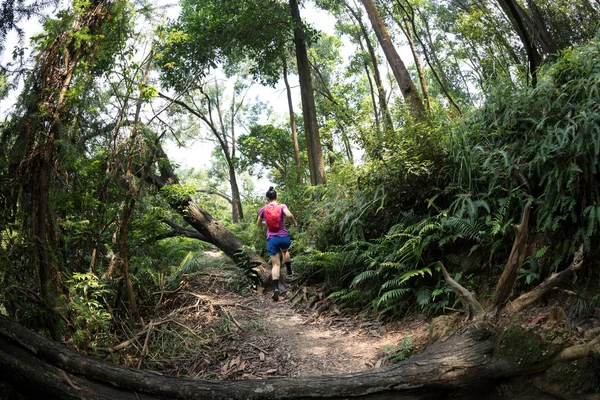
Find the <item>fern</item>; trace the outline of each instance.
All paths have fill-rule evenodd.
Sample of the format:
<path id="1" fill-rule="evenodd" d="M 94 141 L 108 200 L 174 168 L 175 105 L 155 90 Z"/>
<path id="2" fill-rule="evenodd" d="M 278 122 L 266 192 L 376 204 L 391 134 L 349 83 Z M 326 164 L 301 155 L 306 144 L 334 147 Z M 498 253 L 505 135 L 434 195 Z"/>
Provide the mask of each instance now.
<path id="1" fill-rule="evenodd" d="M 432 294 L 429 288 L 428 288 L 424 286 L 420 286 L 416 291 L 415 296 L 418 304 L 423 308 L 427 305 L 429 304 L 432 299 Z"/>
<path id="2" fill-rule="evenodd" d="M 411 291 L 409 288 L 399 288 L 397 289 L 391 290 L 384 293 L 374 302 L 376 303 L 375 308 L 377 309 L 383 305 L 394 300 L 396 300 L 402 297 Z"/>
<path id="3" fill-rule="evenodd" d="M 367 280 L 370 280 L 377 276 L 379 271 L 375 270 L 366 270 L 357 275 L 352 281 L 351 286 L 357 286 Z"/>
<path id="4" fill-rule="evenodd" d="M 427 267 L 425 267 L 425 268 L 414 270 L 409 271 L 403 274 L 398 278 L 399 284 L 402 284 L 412 278 L 419 276 L 424 277 L 427 273 L 430 277 L 432 274 L 431 270 Z"/>

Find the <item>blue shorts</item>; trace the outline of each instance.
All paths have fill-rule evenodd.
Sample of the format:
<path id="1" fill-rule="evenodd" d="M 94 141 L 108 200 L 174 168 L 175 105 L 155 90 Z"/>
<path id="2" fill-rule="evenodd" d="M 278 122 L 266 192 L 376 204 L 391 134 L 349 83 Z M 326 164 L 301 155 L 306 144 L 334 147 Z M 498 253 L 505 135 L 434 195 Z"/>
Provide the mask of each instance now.
<path id="1" fill-rule="evenodd" d="M 284 236 L 280 237 L 276 236 L 268 239 L 267 244 L 268 253 L 271 255 L 275 255 L 279 254 L 283 250 L 288 250 L 291 244 L 290 236 Z"/>

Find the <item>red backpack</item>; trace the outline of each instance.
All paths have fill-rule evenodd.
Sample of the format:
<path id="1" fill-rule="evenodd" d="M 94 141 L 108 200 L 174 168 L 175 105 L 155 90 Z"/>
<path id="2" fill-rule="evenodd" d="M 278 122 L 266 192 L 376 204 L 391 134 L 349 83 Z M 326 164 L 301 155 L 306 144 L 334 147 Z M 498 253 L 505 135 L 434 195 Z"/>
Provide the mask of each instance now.
<path id="1" fill-rule="evenodd" d="M 267 229 L 271 232 L 278 232 L 281 228 L 281 220 L 282 204 L 276 204 L 274 205 L 268 205 L 264 207 L 264 212 L 265 220 L 267 225 Z"/>

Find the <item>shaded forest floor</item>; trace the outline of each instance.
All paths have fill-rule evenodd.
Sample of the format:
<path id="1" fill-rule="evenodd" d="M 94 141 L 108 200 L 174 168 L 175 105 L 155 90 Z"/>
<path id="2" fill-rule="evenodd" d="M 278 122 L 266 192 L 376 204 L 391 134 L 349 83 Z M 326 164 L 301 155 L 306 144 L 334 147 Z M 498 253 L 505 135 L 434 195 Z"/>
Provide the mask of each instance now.
<path id="1" fill-rule="evenodd" d="M 465 321 L 463 314 L 458 312 L 429 319 L 417 314 L 397 322 L 385 324 L 367 315 L 345 312 L 329 300 L 316 288 L 291 283 L 278 302 L 271 301 L 270 292 L 261 294 L 248 288 L 248 282 L 237 267 L 218 252 L 207 252 L 208 264 L 198 271 L 183 277 L 178 288 L 155 293 L 144 302 L 144 324 L 128 331 L 121 344 L 113 348 L 112 362 L 171 375 L 213 380 L 264 379 L 275 377 L 303 377 L 364 371 L 398 361 L 425 348 L 429 343 L 458 330 Z M 595 309 L 585 317 L 574 318 L 568 310 L 572 310 L 575 298 L 561 292 L 547 301 L 514 315 L 504 315 L 499 323 L 516 327 L 503 332 L 524 332 L 525 338 L 533 331 L 551 340 L 550 346 L 583 343 L 600 332 L 600 309 Z M 559 365 L 543 373 L 502 382 L 490 389 L 490 399 L 569 399 L 584 393 L 595 392 L 598 376 L 581 375 L 581 381 L 574 382 L 579 374 L 567 377 L 562 371 L 566 368 L 575 371 L 571 365 Z M 520 349 L 517 341 L 504 350 L 509 356 L 526 358 L 532 355 L 531 343 L 526 341 Z M 593 359 L 581 363 L 577 370 L 595 369 Z M 131 324 L 123 323 L 121 329 L 125 332 Z"/>
<path id="2" fill-rule="evenodd" d="M 423 316 L 392 324 L 384 324 L 363 315 L 346 315 L 314 288 L 290 284 L 277 303 L 272 300 L 269 293 L 262 294 L 239 287 L 243 280 L 238 271 L 226 258 L 215 253 L 207 253 L 216 259 L 210 268 L 184 279 L 178 289 L 157 294 L 159 299 L 154 308 L 146 309 L 145 324 L 138 332 L 130 332 L 120 359 L 115 361 L 127 365 L 174 375 L 182 375 L 205 379 L 261 379 L 269 377 L 302 377 L 363 371 L 397 361 L 424 346 L 428 336 L 428 327 Z"/>

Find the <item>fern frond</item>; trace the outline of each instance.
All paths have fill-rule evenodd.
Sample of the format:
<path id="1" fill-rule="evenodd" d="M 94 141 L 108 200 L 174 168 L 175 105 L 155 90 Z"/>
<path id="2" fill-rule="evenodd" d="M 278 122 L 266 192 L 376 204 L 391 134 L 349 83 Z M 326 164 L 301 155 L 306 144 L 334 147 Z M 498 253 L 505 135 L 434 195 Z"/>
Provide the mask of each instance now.
<path id="1" fill-rule="evenodd" d="M 375 270 L 366 270 L 357 275 L 351 282 L 351 286 L 355 287 L 361 283 L 365 281 L 373 278 L 377 276 L 379 271 Z"/>
<path id="2" fill-rule="evenodd" d="M 376 307 L 377 308 L 384 304 L 394 300 L 397 300 L 411 291 L 409 288 L 400 288 L 385 292 L 384 294 L 377 299 L 375 303 Z"/>
<path id="3" fill-rule="evenodd" d="M 422 286 L 422 287 L 418 288 L 415 294 L 417 302 L 421 307 L 423 307 L 430 303 L 430 302 L 432 298 L 430 289 L 426 287 Z"/>
<path id="4" fill-rule="evenodd" d="M 425 274 L 432 275 L 431 269 L 427 267 L 425 267 L 421 269 L 413 270 L 409 271 L 403 274 L 399 277 L 399 284 L 401 284 L 417 276 L 425 277 Z"/>

